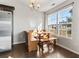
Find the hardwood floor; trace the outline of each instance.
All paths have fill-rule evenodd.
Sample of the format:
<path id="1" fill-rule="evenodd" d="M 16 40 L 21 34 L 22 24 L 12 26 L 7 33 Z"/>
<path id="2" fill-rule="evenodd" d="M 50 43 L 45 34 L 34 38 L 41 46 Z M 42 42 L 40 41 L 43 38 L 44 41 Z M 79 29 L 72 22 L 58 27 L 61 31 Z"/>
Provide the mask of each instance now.
<path id="1" fill-rule="evenodd" d="M 14 58 L 39 58 L 37 57 L 44 58 L 79 58 L 79 55 L 73 53 L 65 49 L 58 46 L 55 46 L 55 50 L 51 53 L 47 53 L 40 56 L 37 55 L 37 51 L 32 51 L 34 52 L 28 53 L 26 51 L 25 44 L 21 44 L 17 45 L 14 45 L 13 50 L 12 51 L 8 51 L 6 52 L 0 53 L 0 58 L 8 58 L 8 56 L 10 56 Z"/>

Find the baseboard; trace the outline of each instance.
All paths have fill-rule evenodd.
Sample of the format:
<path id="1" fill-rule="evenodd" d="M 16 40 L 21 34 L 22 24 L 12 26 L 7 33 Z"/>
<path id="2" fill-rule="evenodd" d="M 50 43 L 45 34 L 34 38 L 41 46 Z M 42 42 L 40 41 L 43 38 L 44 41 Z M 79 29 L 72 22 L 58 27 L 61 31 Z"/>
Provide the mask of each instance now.
<path id="1" fill-rule="evenodd" d="M 25 41 L 19 41 L 17 42 L 12 43 L 15 44 L 13 45 L 18 44 L 25 43 Z"/>
<path id="2" fill-rule="evenodd" d="M 71 49 L 60 44 L 57 43 L 55 44 L 61 47 L 74 53 L 79 55 L 79 52 L 77 52 Z"/>

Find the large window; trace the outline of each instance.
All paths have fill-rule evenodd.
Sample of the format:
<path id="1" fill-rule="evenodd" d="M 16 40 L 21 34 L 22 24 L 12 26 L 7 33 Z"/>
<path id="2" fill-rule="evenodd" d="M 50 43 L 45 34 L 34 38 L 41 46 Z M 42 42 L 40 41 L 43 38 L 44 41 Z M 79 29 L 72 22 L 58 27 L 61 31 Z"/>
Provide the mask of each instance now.
<path id="1" fill-rule="evenodd" d="M 60 10 L 55 13 L 53 13 L 49 15 L 48 16 L 48 27 L 49 31 L 53 33 L 54 34 L 58 34 L 60 36 L 66 37 L 70 37 L 71 39 L 72 35 L 72 11 L 73 7 L 71 6 Z"/>

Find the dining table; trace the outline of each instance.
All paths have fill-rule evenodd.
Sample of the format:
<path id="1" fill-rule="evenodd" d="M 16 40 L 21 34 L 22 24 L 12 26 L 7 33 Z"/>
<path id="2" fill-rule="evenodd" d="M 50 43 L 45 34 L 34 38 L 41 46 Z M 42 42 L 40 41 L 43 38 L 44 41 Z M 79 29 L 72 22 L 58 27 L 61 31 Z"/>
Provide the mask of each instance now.
<path id="1" fill-rule="evenodd" d="M 37 34 L 39 35 L 35 36 L 36 40 L 38 43 L 39 44 L 37 44 L 39 48 L 39 53 L 42 49 L 42 55 L 44 50 L 44 49 L 43 45 L 44 47 L 44 44 L 46 44 L 49 52 L 50 49 L 49 48 L 50 44 L 53 49 L 56 44 L 56 39 L 58 38 L 54 37 L 50 37 L 50 32 L 38 32 Z M 41 50 L 40 51 L 40 49 L 41 49 Z"/>

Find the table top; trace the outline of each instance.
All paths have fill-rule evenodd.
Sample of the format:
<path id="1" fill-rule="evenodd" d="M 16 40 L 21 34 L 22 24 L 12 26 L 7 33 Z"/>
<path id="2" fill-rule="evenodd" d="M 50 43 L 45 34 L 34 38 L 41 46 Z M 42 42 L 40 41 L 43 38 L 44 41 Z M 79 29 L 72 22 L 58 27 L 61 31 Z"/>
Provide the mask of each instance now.
<path id="1" fill-rule="evenodd" d="M 41 41 L 45 41 L 54 40 L 58 39 L 56 37 L 52 37 L 48 39 L 41 39 Z M 39 41 L 39 39 L 32 38 L 34 39 L 30 41 Z"/>

